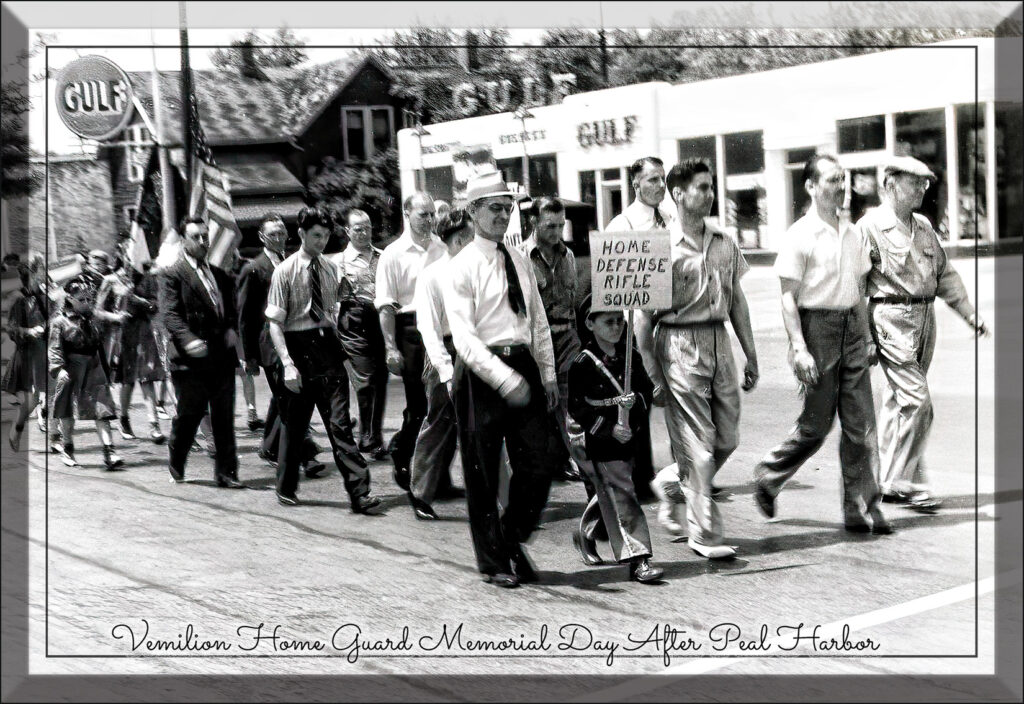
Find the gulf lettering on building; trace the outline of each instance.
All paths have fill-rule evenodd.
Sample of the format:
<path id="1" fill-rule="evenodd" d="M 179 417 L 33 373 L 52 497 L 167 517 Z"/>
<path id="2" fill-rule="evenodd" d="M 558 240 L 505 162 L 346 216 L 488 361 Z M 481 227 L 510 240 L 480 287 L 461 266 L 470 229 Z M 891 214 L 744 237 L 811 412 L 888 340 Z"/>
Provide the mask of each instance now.
<path id="1" fill-rule="evenodd" d="M 634 231 L 611 233 L 590 233 L 591 255 L 592 310 L 620 310 L 629 308 L 644 310 L 663 310 L 671 308 L 672 294 L 671 244 L 667 231 Z"/>
<path id="2" fill-rule="evenodd" d="M 133 109 L 131 85 L 126 74 L 115 64 L 106 58 L 98 56 L 86 56 L 75 60 L 61 69 L 56 78 L 55 97 L 57 111 L 65 125 L 74 133 L 86 139 L 104 140 L 119 134 L 127 125 L 131 118 Z"/>

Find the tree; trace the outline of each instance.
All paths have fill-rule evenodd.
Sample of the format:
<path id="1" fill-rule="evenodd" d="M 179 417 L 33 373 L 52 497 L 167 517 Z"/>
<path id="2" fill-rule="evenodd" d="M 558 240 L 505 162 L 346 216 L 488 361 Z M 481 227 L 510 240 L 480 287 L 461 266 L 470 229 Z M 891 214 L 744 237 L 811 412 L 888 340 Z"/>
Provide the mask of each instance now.
<path id="1" fill-rule="evenodd" d="M 270 68 L 290 68 L 306 62 L 308 57 L 303 49 L 305 41 L 297 37 L 289 27 L 281 27 L 268 37 L 264 37 L 255 30 L 251 30 L 239 38 L 232 41 L 229 47 L 214 50 L 210 56 L 211 61 L 217 68 L 225 70 L 236 70 L 249 77 L 258 79 L 263 77 L 261 69 Z"/>
<path id="2" fill-rule="evenodd" d="M 309 183 L 307 190 L 309 197 L 333 213 L 339 223 L 351 208 L 360 208 L 368 213 L 379 236 L 387 236 L 397 231 L 401 221 L 398 157 L 396 149 L 390 149 L 383 152 L 377 152 L 364 162 L 344 162 L 333 157 L 326 157 Z"/>
<path id="3" fill-rule="evenodd" d="M 546 80 L 553 74 L 570 73 L 576 75 L 576 91 L 584 92 L 605 88 L 601 67 L 600 38 L 597 32 L 588 29 L 566 28 L 548 29 L 542 37 L 538 48 L 521 49 L 528 62 L 536 69 L 531 75 L 537 75 Z"/>
<path id="4" fill-rule="evenodd" d="M 29 162 L 30 154 L 27 131 L 23 116 L 28 112 L 30 104 L 24 83 L 8 81 L 0 84 L 0 128 L 2 132 L 2 184 L 2 199 L 9 199 L 29 195 L 38 185 L 38 179 L 33 176 Z"/>

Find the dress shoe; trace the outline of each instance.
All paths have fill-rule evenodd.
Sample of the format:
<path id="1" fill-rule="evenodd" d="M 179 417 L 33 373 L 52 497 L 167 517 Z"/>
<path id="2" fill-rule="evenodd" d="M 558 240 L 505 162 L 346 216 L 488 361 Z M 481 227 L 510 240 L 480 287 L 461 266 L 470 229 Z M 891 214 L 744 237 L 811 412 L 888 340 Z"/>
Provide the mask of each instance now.
<path id="1" fill-rule="evenodd" d="M 255 409 L 248 409 L 248 420 L 247 425 L 249 430 L 254 432 L 263 429 L 265 426 L 264 421 L 258 417 Z"/>
<path id="2" fill-rule="evenodd" d="M 521 584 L 539 582 L 539 577 L 531 561 L 521 547 L 513 559 L 513 566 L 515 574 Z"/>
<path id="3" fill-rule="evenodd" d="M 499 573 L 492 575 L 486 575 L 484 581 L 499 587 L 506 588 L 515 588 L 519 586 L 520 582 L 518 578 L 514 575 L 505 573 Z"/>
<path id="4" fill-rule="evenodd" d="M 373 460 L 378 461 L 383 461 L 388 459 L 390 455 L 387 449 L 383 446 L 379 446 L 374 450 L 369 453 Z"/>
<path id="5" fill-rule="evenodd" d="M 151 421 L 151 428 L 149 438 L 154 444 L 161 445 L 167 440 L 160 428 L 158 421 Z"/>
<path id="6" fill-rule="evenodd" d="M 866 534 L 871 532 L 871 527 L 866 523 L 844 523 L 844 529 L 848 532 L 862 534 Z"/>
<path id="7" fill-rule="evenodd" d="M 57 446 L 56 452 L 58 453 L 63 464 L 69 467 L 80 466 L 75 457 L 75 450 L 73 444 L 69 443 L 66 443 L 61 446 Z"/>
<path id="8" fill-rule="evenodd" d="M 775 517 L 776 511 L 775 500 L 764 486 L 759 482 L 755 483 L 754 497 L 757 505 L 762 514 L 769 518 Z"/>
<path id="9" fill-rule="evenodd" d="M 319 477 L 327 470 L 327 466 L 325 464 L 315 460 L 310 460 L 305 463 L 304 471 L 304 475 L 310 479 Z"/>
<path id="10" fill-rule="evenodd" d="M 935 514 L 941 506 L 941 502 L 933 497 L 925 491 L 921 491 L 911 494 L 907 502 L 907 507 L 919 513 L 928 514 Z"/>
<path id="11" fill-rule="evenodd" d="M 894 533 L 895 531 L 887 521 L 879 508 L 876 506 L 869 512 L 872 520 L 872 533 L 876 535 L 889 535 Z"/>
<path id="12" fill-rule="evenodd" d="M 593 566 L 601 564 L 602 560 L 596 549 L 596 541 L 587 539 L 577 530 L 572 533 L 572 540 L 575 547 L 580 554 L 583 561 L 587 566 Z"/>
<path id="13" fill-rule="evenodd" d="M 227 475 L 218 475 L 216 481 L 217 486 L 221 488 L 241 489 L 247 486 L 241 482 L 237 478 Z"/>
<path id="14" fill-rule="evenodd" d="M 275 491 L 278 502 L 282 505 L 289 506 L 296 506 L 300 505 L 300 504 L 296 496 L 292 495 L 285 495 Z"/>
<path id="15" fill-rule="evenodd" d="M 107 471 L 113 471 L 122 468 L 125 462 L 115 453 L 113 445 L 104 445 L 102 449 L 105 467 Z"/>
<path id="16" fill-rule="evenodd" d="M 397 486 L 405 491 L 409 491 L 410 488 L 411 474 L 409 467 L 401 467 L 396 464 L 393 470 L 393 478 Z M 394 462 L 394 457 L 392 454 L 392 459 Z"/>
<path id="17" fill-rule="evenodd" d="M 691 539 L 689 543 L 692 550 L 699 555 L 712 560 L 730 559 L 735 557 L 736 552 L 734 548 L 724 545 L 709 546 L 695 542 Z"/>
<path id="18" fill-rule="evenodd" d="M 630 579 L 641 583 L 648 584 L 660 581 L 664 574 L 664 570 L 653 566 L 650 562 L 649 558 L 634 559 L 630 564 Z"/>
<path id="19" fill-rule="evenodd" d="M 178 471 L 172 467 L 168 466 L 168 470 L 171 478 L 171 482 L 179 484 L 185 482 L 185 477 L 183 471 Z"/>
<path id="20" fill-rule="evenodd" d="M 119 420 L 119 430 L 122 438 L 126 440 L 137 439 L 132 428 L 130 418 L 124 414 Z"/>
<path id="21" fill-rule="evenodd" d="M 910 496 L 906 493 L 898 490 L 885 493 L 882 494 L 881 501 L 885 503 L 901 504 L 905 504 L 909 503 Z"/>
<path id="22" fill-rule="evenodd" d="M 156 410 L 158 418 L 164 420 L 170 420 L 171 417 L 166 410 L 164 404 L 156 404 Z"/>
<path id="23" fill-rule="evenodd" d="M 410 493 L 408 497 L 414 511 L 416 518 L 420 520 L 439 520 L 439 517 L 429 504 L 417 498 Z"/>
<path id="24" fill-rule="evenodd" d="M 683 494 L 677 473 L 668 470 L 675 465 L 671 465 L 661 470 L 650 485 L 659 502 L 659 507 L 657 517 L 658 521 L 669 533 L 677 536 L 685 534 L 685 517 L 681 516 L 683 503 Z"/>
<path id="25" fill-rule="evenodd" d="M 276 469 L 278 465 L 277 458 L 261 448 L 261 449 L 257 451 L 257 456 L 261 459 L 265 461 Z"/>
<path id="26" fill-rule="evenodd" d="M 354 513 L 365 514 L 381 504 L 381 498 L 369 494 L 352 499 L 351 509 Z"/>

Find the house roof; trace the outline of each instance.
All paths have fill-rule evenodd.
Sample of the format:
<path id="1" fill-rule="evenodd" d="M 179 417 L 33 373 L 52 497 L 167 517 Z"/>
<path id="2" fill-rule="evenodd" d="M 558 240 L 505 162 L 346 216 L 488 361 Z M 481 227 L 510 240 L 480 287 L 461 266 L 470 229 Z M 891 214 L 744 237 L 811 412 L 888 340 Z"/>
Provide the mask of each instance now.
<path id="1" fill-rule="evenodd" d="M 49 214 L 49 226 L 56 251 L 51 250 L 50 255 L 61 261 L 78 252 L 93 249 L 114 250 L 117 240 L 109 166 L 107 162 L 90 157 L 51 157 L 46 164 L 43 160 L 33 160 L 31 167 L 42 183 L 45 174 L 49 187 L 40 187 L 28 197 L 27 229 L 12 226 L 11 249 L 17 252 L 24 241 L 32 251 L 47 252 L 47 210 Z M 21 218 L 12 218 L 12 225 L 26 222 Z"/>
<path id="2" fill-rule="evenodd" d="M 349 56 L 332 62 L 300 68 L 261 69 L 267 80 L 248 78 L 235 71 L 223 70 L 193 71 L 193 83 L 206 140 L 213 146 L 283 142 L 294 136 L 303 134 L 337 94 L 343 90 L 366 66 L 372 65 L 391 77 L 391 73 L 379 59 L 370 53 L 354 52 Z M 181 71 L 160 71 L 159 76 L 161 108 L 167 144 L 182 144 L 181 89 Z M 152 80 L 152 71 L 128 73 L 135 94 L 150 119 L 154 114 Z"/>

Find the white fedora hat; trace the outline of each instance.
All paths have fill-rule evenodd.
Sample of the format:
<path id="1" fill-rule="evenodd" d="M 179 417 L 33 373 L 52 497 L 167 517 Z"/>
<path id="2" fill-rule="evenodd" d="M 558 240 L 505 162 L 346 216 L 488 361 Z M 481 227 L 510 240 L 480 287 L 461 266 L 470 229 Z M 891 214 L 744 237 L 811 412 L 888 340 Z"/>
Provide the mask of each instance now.
<path id="1" fill-rule="evenodd" d="M 508 196 L 514 199 L 520 198 L 521 194 L 512 192 L 504 181 L 500 172 L 496 171 L 479 173 L 468 180 L 466 200 L 468 204 L 483 198 Z"/>

